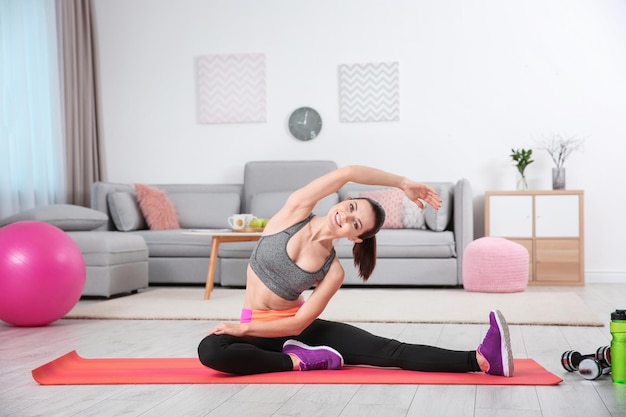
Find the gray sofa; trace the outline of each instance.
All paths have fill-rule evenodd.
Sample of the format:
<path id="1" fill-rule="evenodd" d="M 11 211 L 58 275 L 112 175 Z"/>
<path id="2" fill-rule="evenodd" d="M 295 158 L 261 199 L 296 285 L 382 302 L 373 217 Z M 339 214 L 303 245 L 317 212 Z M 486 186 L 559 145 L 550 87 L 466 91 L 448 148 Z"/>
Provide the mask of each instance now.
<path id="1" fill-rule="evenodd" d="M 322 174 L 338 168 L 333 161 L 252 161 L 244 166 L 243 184 L 165 184 L 152 186 L 163 191 L 175 206 L 181 228 L 176 230 L 149 230 L 136 200 L 134 184 L 127 184 L 99 182 L 92 185 L 92 208 L 106 214 L 110 220 L 99 229 L 141 236 L 147 244 L 149 254 L 148 263 L 150 284 L 182 284 L 205 283 L 211 246 L 211 236 L 184 234 L 187 229 L 228 228 L 227 217 L 234 213 L 251 213 L 259 217 L 270 217 L 283 204 L 290 192 Z M 378 233 L 378 257 L 376 269 L 365 286 L 462 286 L 462 264 L 464 248 L 473 240 L 473 214 L 471 188 L 468 180 L 462 179 L 456 182 L 430 182 L 442 195 L 445 203 L 439 212 L 424 210 L 425 219 L 442 231 L 412 228 L 384 229 Z M 244 287 L 247 263 L 255 242 L 221 243 L 215 279 L 216 286 Z M 382 191 L 381 187 L 348 184 L 343 189 L 321 201 L 314 210 L 315 214 L 324 215 L 332 205 L 349 196 L 356 197 L 363 192 Z M 337 243 L 336 248 L 339 259 L 346 271 L 345 285 L 362 285 L 352 261 L 352 243 L 344 239 Z"/>

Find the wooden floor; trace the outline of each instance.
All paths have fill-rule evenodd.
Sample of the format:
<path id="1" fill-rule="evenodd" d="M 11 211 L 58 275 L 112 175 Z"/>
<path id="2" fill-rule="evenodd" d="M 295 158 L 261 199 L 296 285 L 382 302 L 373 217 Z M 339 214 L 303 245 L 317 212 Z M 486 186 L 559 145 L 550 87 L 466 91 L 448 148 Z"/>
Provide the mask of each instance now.
<path id="1" fill-rule="evenodd" d="M 74 349 L 86 357 L 194 357 L 199 340 L 214 323 L 205 321 L 129 321 L 61 320 L 49 326 L 38 328 L 17 328 L 0 323 L 0 416 L 204 416 L 253 417 L 316 416 L 325 417 L 462 416 L 489 417 L 626 416 L 626 385 L 612 384 L 609 375 L 595 381 L 586 381 L 578 374 L 565 372 L 560 365 L 560 355 L 568 349 L 591 354 L 598 347 L 610 344 L 609 322 L 610 312 L 617 308 L 626 308 L 626 285 L 595 285 L 567 289 L 577 293 L 607 322 L 605 327 L 510 326 L 515 358 L 530 357 L 565 380 L 559 386 L 537 387 L 402 385 L 145 385 L 93 386 L 38 386 L 29 374 L 32 369 Z M 368 323 L 360 326 L 381 335 L 415 343 L 423 343 L 456 349 L 472 349 L 479 345 L 487 325 L 377 324 Z M 388 302 L 393 302 L 393 290 L 389 290 Z M 548 290 L 564 291 L 562 287 Z"/>

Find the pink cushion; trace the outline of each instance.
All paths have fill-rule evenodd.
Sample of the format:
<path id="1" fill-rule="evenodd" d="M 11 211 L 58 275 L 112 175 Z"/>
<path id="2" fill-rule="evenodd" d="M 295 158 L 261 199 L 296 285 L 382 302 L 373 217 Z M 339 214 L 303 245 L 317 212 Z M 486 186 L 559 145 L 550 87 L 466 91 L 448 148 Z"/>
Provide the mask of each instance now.
<path id="1" fill-rule="evenodd" d="M 484 237 L 474 240 L 465 248 L 463 260 L 463 285 L 466 291 L 502 293 L 524 291 L 527 286 L 529 274 L 529 253 L 525 247 L 507 239 L 496 237 Z"/>
<path id="2" fill-rule="evenodd" d="M 153 187 L 143 184 L 135 184 L 137 199 L 140 208 L 150 229 L 157 230 L 180 229 L 177 213 L 173 204 L 165 192 Z"/>
<path id="3" fill-rule="evenodd" d="M 378 202 L 382 206 L 386 213 L 385 221 L 382 227 L 384 229 L 398 229 L 403 228 L 402 222 L 403 216 L 403 198 L 404 192 L 397 188 L 390 188 L 386 189 L 364 192 L 360 193 L 360 197 L 370 198 Z"/>

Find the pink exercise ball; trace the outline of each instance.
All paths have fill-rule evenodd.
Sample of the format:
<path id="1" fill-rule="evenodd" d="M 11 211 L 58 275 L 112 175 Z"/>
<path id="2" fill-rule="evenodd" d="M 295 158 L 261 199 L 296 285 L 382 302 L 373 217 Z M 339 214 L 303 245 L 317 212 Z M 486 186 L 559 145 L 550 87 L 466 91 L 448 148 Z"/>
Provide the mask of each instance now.
<path id="1" fill-rule="evenodd" d="M 82 253 L 70 236 L 60 229 L 47 223 L 35 221 L 21 221 L 0 228 L 0 319 L 16 326 L 44 326 L 61 318 L 73 308 L 80 298 L 85 284 L 86 268 Z"/>

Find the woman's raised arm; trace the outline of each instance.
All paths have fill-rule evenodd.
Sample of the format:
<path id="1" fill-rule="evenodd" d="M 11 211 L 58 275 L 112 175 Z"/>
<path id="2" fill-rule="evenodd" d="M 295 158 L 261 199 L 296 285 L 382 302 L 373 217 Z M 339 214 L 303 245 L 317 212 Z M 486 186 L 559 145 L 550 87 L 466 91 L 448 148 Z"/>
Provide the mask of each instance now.
<path id="1" fill-rule="evenodd" d="M 374 185 L 401 188 L 413 202 L 424 209 L 423 201 L 437 209 L 441 206 L 441 200 L 434 189 L 428 185 L 410 180 L 408 178 L 372 167 L 357 165 L 349 165 L 335 170 L 315 179 L 303 187 L 294 192 L 290 198 L 295 203 L 304 204 L 312 208 L 321 199 L 337 191 L 346 184 L 351 182 L 368 185 Z"/>

